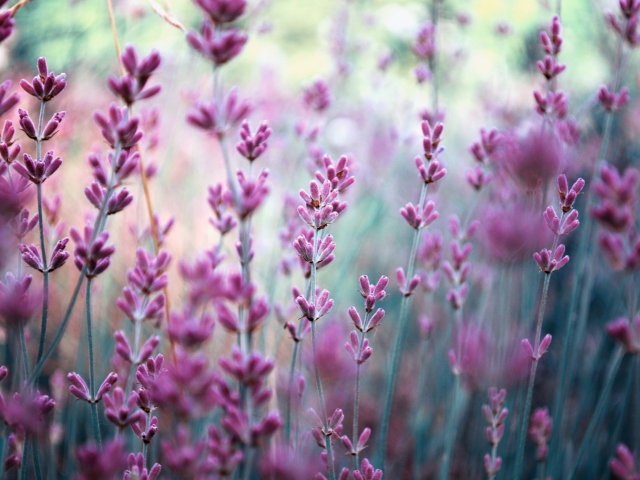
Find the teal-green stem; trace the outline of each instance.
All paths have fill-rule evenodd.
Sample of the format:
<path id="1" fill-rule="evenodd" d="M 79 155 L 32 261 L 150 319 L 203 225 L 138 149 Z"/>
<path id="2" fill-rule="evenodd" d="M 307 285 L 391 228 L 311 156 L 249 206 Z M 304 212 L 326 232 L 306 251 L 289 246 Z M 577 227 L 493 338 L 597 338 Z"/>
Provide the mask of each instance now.
<path id="1" fill-rule="evenodd" d="M 549 449 L 550 455 L 548 462 L 551 475 L 555 476 L 559 449 L 559 443 L 563 429 L 562 420 L 563 408 L 568 386 L 571 382 L 576 355 L 572 355 L 572 351 L 580 342 L 586 321 L 586 312 L 595 276 L 593 262 L 587 261 L 586 256 L 592 234 L 592 216 L 587 214 L 583 220 L 579 237 L 577 254 L 574 258 L 577 268 L 571 295 L 567 329 L 564 339 L 556 393 L 553 406 L 553 430 Z M 603 137 L 597 161 L 588 180 L 592 181 L 606 158 L 613 126 L 614 114 L 610 112 L 605 112 L 606 117 Z M 616 92 L 622 76 L 623 54 L 623 41 L 619 38 L 616 51 L 616 67 L 612 87 L 612 91 Z M 590 213 L 594 200 L 594 193 L 593 188 L 588 188 L 584 211 Z M 574 335 L 575 324 L 579 322 L 577 335 Z M 577 310 L 580 305 L 580 311 Z"/>
<path id="2" fill-rule="evenodd" d="M 298 358 L 301 345 L 300 342 L 295 342 L 291 363 L 288 386 L 289 384 L 289 391 L 287 396 L 286 413 L 285 433 L 287 441 L 290 445 L 291 439 L 291 416 L 292 402 L 291 397 L 293 394 L 293 388 L 295 373 L 295 366 Z M 306 297 L 309 298 L 311 294 L 311 283 L 309 279 L 306 288 Z M 304 324 L 304 316 L 298 320 L 298 332 L 301 332 Z M 294 444 L 294 449 L 296 449 L 298 444 L 297 439 L 299 430 L 296 426 L 296 441 Z"/>
<path id="3" fill-rule="evenodd" d="M 311 324 L 313 359 L 316 384 L 319 399 L 322 418 L 323 422 L 324 432 L 329 432 L 328 418 L 321 379 L 319 370 L 317 354 L 316 327 L 317 319 L 314 319 Z M 310 293 L 310 303 L 316 304 L 316 297 L 317 269 L 315 261 L 318 248 L 318 241 L 319 231 L 314 228 L 313 259 L 314 260 L 311 264 L 311 274 L 309 287 Z M 325 437 L 328 459 L 330 480 L 336 480 L 334 461 L 332 451 L 331 436 Z"/>
<path id="4" fill-rule="evenodd" d="M 46 333 L 48 312 L 49 292 L 49 279 L 48 264 L 43 224 L 44 223 L 42 203 L 42 185 L 40 182 L 37 186 L 37 203 L 39 219 L 39 231 L 42 261 L 43 265 L 43 299 L 41 321 L 41 327 L 39 340 L 37 357 L 36 362 L 39 362 L 43 355 Z"/>
<path id="5" fill-rule="evenodd" d="M 537 358 L 540 341 L 542 325 L 548 294 L 551 273 L 546 273 L 544 281 L 541 303 L 537 321 L 535 342 L 533 351 L 535 357 L 532 361 L 525 404 L 525 408 L 520 427 L 517 448 L 515 474 L 514 478 L 518 479 L 521 478 L 521 474 L 523 463 L 527 429 L 531 407 L 533 391 L 535 382 L 535 378 L 539 359 Z"/>
<path id="6" fill-rule="evenodd" d="M 556 13 L 559 18 L 561 18 L 562 0 L 557 0 L 556 5 Z"/>
<path id="7" fill-rule="evenodd" d="M 40 373 L 42 368 L 62 338 L 65 332 L 81 287 L 86 275 L 87 269 L 86 264 L 82 269 L 61 323 L 49 347 L 36 364 L 34 370 L 29 378 L 29 383 L 35 386 L 38 382 Z M 96 238 L 103 229 L 106 222 L 107 212 L 107 204 L 113 193 L 115 188 L 114 182 L 115 176 L 115 167 L 112 163 L 111 173 L 106 194 L 100 207 L 98 216 L 94 224 L 93 234 L 89 243 L 92 244 Z M 120 156 L 121 148 L 118 144 L 114 150 L 113 162 Z"/>
<path id="8" fill-rule="evenodd" d="M 407 327 L 409 296 L 403 296 L 401 303 L 398 330 L 392 353 L 392 362 L 388 373 L 385 404 L 382 416 L 380 435 L 380 441 L 378 453 L 378 462 L 382 471 L 385 471 L 386 455 L 386 450 L 389 422 L 394 394 L 396 384 L 401 352 L 405 340 Z M 415 266 L 415 260 L 420 239 L 420 230 L 415 228 L 406 276 L 408 282 L 413 277 Z M 421 190 L 419 206 L 419 211 L 423 211 L 425 204 L 428 184 L 424 183 Z"/>
<path id="9" fill-rule="evenodd" d="M 634 393 L 635 397 L 634 408 L 634 412 L 633 414 L 636 421 L 635 425 L 638 425 L 640 421 L 640 355 L 636 355 L 634 359 L 635 370 L 634 381 Z M 634 447 L 635 451 L 640 451 L 640 428 L 634 428 Z"/>
<path id="10" fill-rule="evenodd" d="M 24 331 L 25 326 L 21 323 L 18 328 L 21 347 L 22 358 L 23 370 L 24 378 L 25 380 L 29 378 L 29 371 L 30 367 L 29 366 L 28 353 Z"/>
<path id="11" fill-rule="evenodd" d="M 86 288 L 86 312 L 87 330 L 88 342 L 89 364 L 89 385 L 91 400 L 91 412 L 94 437 L 100 449 L 102 447 L 98 413 L 97 402 L 94 400 L 95 396 L 95 384 L 94 361 L 92 326 L 91 309 L 91 279 L 87 279 Z"/>
<path id="12" fill-rule="evenodd" d="M 455 375 L 453 408 L 451 409 L 451 413 L 447 422 L 447 426 L 445 432 L 445 449 L 440 471 L 440 480 L 448 480 L 449 476 L 449 471 L 451 460 L 457 429 L 458 420 L 461 403 L 461 381 L 460 374 Z"/>
<path id="13" fill-rule="evenodd" d="M 416 438 L 415 447 L 413 477 L 414 480 L 419 480 L 422 463 L 422 457 L 425 450 L 423 429 L 426 415 L 424 410 L 426 402 L 424 400 L 424 394 L 426 386 L 426 370 L 421 370 L 418 381 L 417 400 L 415 407 L 415 432 Z M 421 365 L 427 365 L 428 339 L 423 342 L 421 350 Z"/>
<path id="14" fill-rule="evenodd" d="M 37 205 L 39 218 L 38 220 L 40 243 L 41 254 L 43 265 L 43 299 L 41 321 L 41 327 L 37 357 L 36 363 L 41 359 L 43 353 L 47 322 L 49 294 L 49 281 L 48 263 L 46 251 L 46 245 L 44 235 L 44 220 L 42 204 L 42 183 L 37 183 Z M 36 142 L 36 161 L 40 162 L 42 159 L 42 138 L 44 126 L 44 118 L 46 102 L 42 101 L 40 105 L 38 132 Z"/>
<path id="15" fill-rule="evenodd" d="M 38 445 L 37 443 L 34 443 L 32 450 L 32 456 L 34 464 L 34 468 L 36 475 L 36 480 L 43 480 L 43 478 L 40 460 L 40 456 L 39 452 Z"/>
<path id="16" fill-rule="evenodd" d="M 359 463 L 359 453 L 357 449 L 358 436 L 359 432 L 358 420 L 359 414 L 360 379 L 361 364 L 357 362 L 356 371 L 355 388 L 354 407 L 353 422 L 352 443 L 357 452 L 353 456 L 353 469 L 357 471 Z M 359 359 L 362 353 L 362 347 L 365 336 L 365 332 L 360 332 L 359 335 L 360 345 L 357 354 L 357 358 Z M 370 312 L 366 312 L 364 321 L 363 322 L 364 328 L 367 328 Z"/>
<path id="17" fill-rule="evenodd" d="M 221 133 L 218 137 L 222 153 L 226 171 L 227 177 L 227 181 L 233 197 L 234 203 L 237 205 L 239 201 L 239 195 L 237 182 L 235 178 L 231 169 L 231 165 L 228 151 L 226 137 Z"/>
<path id="18" fill-rule="evenodd" d="M 285 432 L 285 438 L 288 446 L 291 442 L 291 418 L 292 402 L 294 382 L 295 372 L 295 365 L 297 357 L 299 342 L 295 341 L 294 344 L 294 348 L 292 356 L 288 386 L 286 402 L 286 409 Z"/>
<path id="19" fill-rule="evenodd" d="M 20 480 L 26 480 L 27 476 L 28 464 L 28 456 L 30 444 L 30 437 L 27 433 L 25 440 L 23 450 L 22 461 L 20 475 Z"/>
<path id="20" fill-rule="evenodd" d="M 575 477 L 582 457 L 587 447 L 597 423 L 603 411 L 612 386 L 624 356 L 625 352 L 621 347 L 618 347 L 613 356 L 605 385 L 598 400 L 595 411 L 591 419 L 577 455 L 574 465 L 568 478 L 568 480 L 573 480 Z"/>
<path id="21" fill-rule="evenodd" d="M 311 322 L 313 356 L 316 385 L 320 402 L 320 406 L 325 433 L 329 431 L 328 419 L 327 414 L 323 391 L 318 364 L 316 343 L 316 321 Z M 325 438 L 329 467 L 329 480 L 336 480 L 334 461 L 332 451 L 331 436 L 326 436 Z"/>

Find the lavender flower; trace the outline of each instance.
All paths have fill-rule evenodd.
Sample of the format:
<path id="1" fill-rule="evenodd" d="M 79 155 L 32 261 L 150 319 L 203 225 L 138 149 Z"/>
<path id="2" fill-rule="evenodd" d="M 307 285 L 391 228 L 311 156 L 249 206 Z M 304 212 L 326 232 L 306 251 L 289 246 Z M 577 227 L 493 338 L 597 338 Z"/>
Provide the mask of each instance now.
<path id="1" fill-rule="evenodd" d="M 66 86 L 66 76 L 64 73 L 56 76 L 54 72 L 49 72 L 45 57 L 40 57 L 37 62 L 37 66 L 39 75 L 33 78 L 31 83 L 24 79 L 20 81 L 20 85 L 25 92 L 44 102 L 50 101 L 63 91 Z"/>

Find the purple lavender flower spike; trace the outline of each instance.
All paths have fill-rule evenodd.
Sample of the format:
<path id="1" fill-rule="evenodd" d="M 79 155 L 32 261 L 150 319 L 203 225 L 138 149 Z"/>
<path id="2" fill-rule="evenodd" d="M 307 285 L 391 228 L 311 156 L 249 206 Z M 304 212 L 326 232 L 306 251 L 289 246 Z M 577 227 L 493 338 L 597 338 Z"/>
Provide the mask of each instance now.
<path id="1" fill-rule="evenodd" d="M 50 101 L 64 90 L 66 86 L 66 76 L 64 73 L 56 76 L 54 72 L 49 72 L 45 57 L 40 57 L 37 62 L 39 75 L 33 78 L 31 82 L 24 79 L 20 81 L 20 85 L 25 92 L 44 102 Z"/>
<path id="2" fill-rule="evenodd" d="M 240 134 L 242 141 L 237 144 L 236 148 L 239 153 L 248 160 L 252 162 L 263 154 L 266 150 L 268 146 L 267 141 L 272 132 L 266 121 L 261 122 L 254 134 L 252 134 L 248 121 L 244 120 L 241 126 Z"/>
<path id="3" fill-rule="evenodd" d="M 127 45 L 121 57 L 123 65 L 126 71 L 125 75 L 119 78 L 112 76 L 108 78 L 107 83 L 111 91 L 116 95 L 122 98 L 126 105 L 130 106 L 136 101 L 149 98 L 159 93 L 161 89 L 160 85 L 156 85 L 146 88 L 146 84 L 151 75 L 155 72 L 160 65 L 161 61 L 160 55 L 155 49 L 146 57 L 139 61 L 136 54 L 135 49 L 132 45 Z"/>
<path id="4" fill-rule="evenodd" d="M 537 445 L 536 458 L 538 462 L 542 462 L 546 461 L 549 449 L 548 445 L 549 439 L 550 441 L 553 426 L 552 421 L 547 408 L 537 408 L 531 416 L 529 434 L 536 444 Z"/>
<path id="5" fill-rule="evenodd" d="M 616 456 L 610 463 L 610 467 L 613 473 L 622 480 L 636 480 L 640 479 L 640 473 L 636 468 L 634 456 L 627 446 L 621 443 L 616 447 Z"/>
<path id="6" fill-rule="evenodd" d="M 627 353 L 634 354 L 640 353 L 640 316 L 637 316 L 634 322 L 630 322 L 627 318 L 619 318 L 606 324 L 606 330 L 609 336 L 621 345 Z"/>
<path id="7" fill-rule="evenodd" d="M 55 173 L 62 163 L 61 157 L 54 158 L 52 150 L 46 153 L 41 161 L 34 160 L 30 155 L 26 154 L 23 155 L 23 159 L 25 166 L 16 161 L 12 165 L 15 171 L 26 179 L 35 184 L 39 184 L 44 182 L 48 178 Z"/>
<path id="8" fill-rule="evenodd" d="M 322 112 L 328 109 L 331 104 L 331 93 L 328 85 L 323 79 L 318 79 L 305 87 L 303 93 L 303 104 L 310 109 L 318 112 Z"/>
<path id="9" fill-rule="evenodd" d="M 20 213 L 20 214 L 11 219 L 9 225 L 18 239 L 20 239 L 27 235 L 38 223 L 39 217 L 37 213 L 29 220 L 29 210 L 25 208 Z"/>
<path id="10" fill-rule="evenodd" d="M 248 39 L 247 35 L 243 32 L 235 28 L 224 30 L 215 29 L 209 21 L 203 21 L 200 33 L 190 31 L 187 35 L 187 41 L 193 48 L 215 64 L 218 67 L 227 63 L 241 53 L 242 50 Z"/>
<path id="11" fill-rule="evenodd" d="M 629 102 L 629 92 L 627 87 L 622 88 L 616 93 L 610 92 L 606 86 L 601 86 L 598 92 L 598 96 L 597 97 L 599 102 L 606 111 L 613 112 L 618 110 Z"/>
<path id="12" fill-rule="evenodd" d="M 112 103 L 109 108 L 107 116 L 97 110 L 94 114 L 94 120 L 99 127 L 104 138 L 113 149 L 120 149 L 128 150 L 137 144 L 143 136 L 142 132 L 138 131 L 140 121 L 138 117 L 130 117 L 128 107 L 119 108 L 115 103 Z"/>
<path id="13" fill-rule="evenodd" d="M 7 80 L 0 85 L 0 115 L 6 113 L 12 109 L 19 101 L 19 97 L 17 93 L 14 93 L 8 96 L 7 97 L 7 93 L 12 84 L 11 80 Z M 3 14 L 0 14 L 0 42 L 2 41 L 3 29 L 2 18 L 6 13 L 5 11 Z"/>
<path id="14" fill-rule="evenodd" d="M 128 468 L 123 475 L 123 480 L 156 480 L 161 471 L 161 465 L 157 463 L 148 471 L 145 465 L 145 459 L 142 453 L 138 453 L 137 455 L 130 453 L 128 457 Z"/>
<path id="15" fill-rule="evenodd" d="M 76 244 L 76 248 L 74 252 L 74 263 L 81 272 L 86 266 L 86 274 L 88 278 L 93 278 L 106 270 L 110 264 L 110 257 L 115 251 L 114 245 L 105 246 L 109 236 L 108 232 L 101 232 L 92 242 L 93 229 L 89 226 L 85 226 L 82 236 L 75 228 L 70 228 L 70 235 Z"/>
<path id="16" fill-rule="evenodd" d="M 243 14 L 246 8 L 246 0 L 195 0 L 195 2 L 210 18 L 213 23 L 217 25 L 234 22 L 236 20 Z"/>
<path id="17" fill-rule="evenodd" d="M 77 450 L 76 454 L 78 461 L 78 465 L 79 471 L 76 480 L 113 479 L 116 475 L 120 476 L 126 465 L 126 455 L 122 441 L 119 438 L 106 443 L 100 450 L 96 444 L 90 442 Z"/>
<path id="18" fill-rule="evenodd" d="M 140 410 L 134 410 L 137 405 L 136 396 L 132 391 L 125 404 L 125 396 L 123 391 L 120 387 L 116 387 L 111 394 L 104 394 L 105 411 L 105 415 L 107 419 L 121 429 L 125 428 L 134 422 L 138 422 L 141 418 L 145 418 L 145 414 Z"/>
<path id="19" fill-rule="evenodd" d="M 381 480 L 383 476 L 382 470 L 374 468 L 367 458 L 362 460 L 360 470 L 353 471 L 353 476 L 354 480 Z"/>
<path id="20" fill-rule="evenodd" d="M 542 272 L 549 274 L 554 271 L 558 270 L 568 263 L 569 259 L 569 256 L 564 255 L 565 249 L 565 245 L 561 244 L 556 248 L 555 252 L 551 252 L 550 250 L 544 249 L 539 252 L 535 252 L 533 255 L 534 259 L 539 266 Z"/>
<path id="21" fill-rule="evenodd" d="M 412 47 L 413 53 L 422 60 L 431 61 L 436 53 L 436 27 L 431 23 L 427 23 L 421 27 L 418 33 L 417 38 Z"/>
<path id="22" fill-rule="evenodd" d="M 557 56 L 561 51 L 563 40 L 561 35 L 562 27 L 558 16 L 554 15 L 552 18 L 549 29 L 550 35 L 545 31 L 541 31 L 539 37 L 544 50 L 549 55 Z"/>
<path id="23" fill-rule="evenodd" d="M 21 279 L 17 279 L 11 272 L 7 272 L 5 276 L 5 281 L 0 283 L 0 316 L 4 318 L 6 326 L 22 327 L 33 315 L 40 306 L 41 297 L 39 292 L 29 291 L 33 278 L 31 275 L 26 275 Z"/>

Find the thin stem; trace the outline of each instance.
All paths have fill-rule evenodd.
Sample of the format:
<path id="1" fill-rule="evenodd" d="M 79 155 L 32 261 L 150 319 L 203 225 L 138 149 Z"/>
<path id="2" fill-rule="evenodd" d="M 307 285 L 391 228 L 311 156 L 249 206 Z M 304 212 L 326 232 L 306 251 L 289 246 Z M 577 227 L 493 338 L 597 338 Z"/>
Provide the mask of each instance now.
<path id="1" fill-rule="evenodd" d="M 29 376 L 29 365 L 28 354 L 25 336 L 24 331 L 25 326 L 21 323 L 18 328 L 19 332 L 19 336 L 21 345 L 22 358 L 23 370 L 25 381 Z"/>
<path id="2" fill-rule="evenodd" d="M 87 265 L 85 264 L 81 271 L 63 319 L 57 331 L 51 344 L 40 360 L 35 366 L 34 370 L 29 378 L 29 383 L 36 384 L 38 383 L 40 371 L 51 354 L 63 336 L 70 318 L 82 284 L 87 272 Z M 93 244 L 95 240 L 104 227 L 107 215 L 107 204 L 113 193 L 114 189 L 115 169 L 112 164 L 111 175 L 107 190 L 99 210 L 99 213 L 95 221 L 92 235 L 89 244 Z M 118 144 L 114 150 L 113 161 L 117 159 L 122 149 Z"/>
<path id="3" fill-rule="evenodd" d="M 317 389 L 319 398 L 322 417 L 325 432 L 329 431 L 328 419 L 322 385 L 318 366 L 316 334 L 316 326 L 315 328 L 316 320 L 311 323 L 312 342 L 314 365 L 314 369 Z M 335 470 L 332 452 L 331 435 L 325 437 L 326 447 L 328 457 L 330 480 L 336 480 Z"/>
<path id="4" fill-rule="evenodd" d="M 295 365 L 299 346 L 299 342 L 294 342 L 294 347 L 290 369 L 290 373 L 289 378 L 287 395 L 286 404 L 285 437 L 287 444 L 291 444 L 291 414 L 292 406 L 293 388 L 295 373 Z"/>
<path id="5" fill-rule="evenodd" d="M 403 296 L 401 302 L 398 331 L 392 353 L 392 362 L 388 373 L 385 403 L 382 417 L 380 435 L 380 444 L 378 452 L 378 462 L 381 466 L 381 470 L 385 472 L 386 452 L 386 446 L 388 433 L 389 421 L 396 382 L 402 347 L 405 339 L 407 327 L 408 308 L 409 296 Z M 421 229 L 415 229 L 411 248 L 406 277 L 409 281 L 413 276 L 415 268 L 415 260 L 419 243 Z M 428 184 L 424 183 L 421 190 L 419 211 L 423 211 L 426 198 Z"/>
<path id="6" fill-rule="evenodd" d="M 316 329 L 317 318 L 311 322 L 312 343 L 314 370 L 317 390 L 319 399 L 324 431 L 325 435 L 329 432 L 329 425 L 322 384 L 319 370 L 317 352 Z M 311 274 L 309 287 L 311 303 L 316 304 L 316 289 L 317 269 L 315 261 L 318 248 L 318 239 L 319 233 L 317 229 L 314 229 L 313 256 L 313 261 L 311 264 Z M 330 480 L 336 480 L 334 461 L 332 452 L 331 435 L 325 436 L 325 438 L 329 467 Z"/>
<path id="7" fill-rule="evenodd" d="M 611 388 L 624 356 L 625 352 L 622 348 L 618 348 L 614 354 L 611 363 L 611 367 L 609 371 L 607 380 L 598 400 L 596 408 L 587 429 L 576 458 L 575 463 L 567 480 L 573 480 L 576 474 L 582 457 L 587 447 L 596 425 L 603 411 L 606 401 L 608 398 Z"/>
<path id="8" fill-rule="evenodd" d="M 359 436 L 359 428 L 358 424 L 359 410 L 360 384 L 360 377 L 361 363 L 357 363 L 356 372 L 355 389 L 353 422 L 352 443 L 356 451 L 354 456 L 353 454 L 353 469 L 357 471 L 359 463 L 359 453 L 357 448 L 357 444 Z M 359 347 L 357 354 L 358 359 L 361 357 L 364 340 L 366 336 L 365 331 L 360 332 Z M 364 327 L 368 326 L 370 313 L 366 311 L 363 323 Z"/>
<path id="9" fill-rule="evenodd" d="M 117 32 L 117 30 L 113 8 L 111 0 L 106 0 L 112 34 L 114 39 L 114 43 L 121 73 L 122 77 L 126 73 L 123 65 L 121 61 L 121 50 Z"/>
<path id="10" fill-rule="evenodd" d="M 454 402 L 450 417 L 447 422 L 447 427 L 445 433 L 445 449 L 440 471 L 440 480 L 448 480 L 449 476 L 449 470 L 453 448 L 455 442 L 460 405 L 461 379 L 459 374 L 455 375 L 454 392 Z"/>
<path id="11" fill-rule="evenodd" d="M 41 327 L 39 340 L 37 357 L 36 362 L 39 362 L 43 353 L 46 334 L 48 311 L 49 287 L 49 275 L 43 224 L 42 191 L 42 184 L 38 183 L 37 186 L 37 202 L 39 218 L 39 230 L 41 249 L 41 254 L 43 266 L 43 300 L 41 322 Z"/>
<path id="12" fill-rule="evenodd" d="M 93 428 L 95 440 L 96 440 L 100 449 L 102 446 L 101 439 L 97 406 L 97 402 L 94 401 L 95 389 L 94 357 L 93 346 L 91 307 L 91 279 L 88 279 L 86 285 L 86 294 L 85 298 L 86 304 L 86 315 L 87 327 L 88 345 L 90 374 L 89 379 L 89 383 L 90 393 L 92 401 L 90 403 Z"/>
<path id="13" fill-rule="evenodd" d="M 355 449 L 355 454 L 351 456 L 353 456 L 353 469 L 356 470 L 358 469 L 359 459 L 359 454 L 357 446 L 358 438 L 358 424 L 359 406 L 360 384 L 360 373 L 361 365 L 362 364 L 358 363 L 356 369 L 355 391 L 354 404 L 353 424 L 352 441 L 353 446 Z M 360 339 L 361 343 L 362 343 L 362 338 Z"/>
<path id="14" fill-rule="evenodd" d="M 27 462 L 29 450 L 30 442 L 30 437 L 27 433 L 25 440 L 23 450 L 22 461 L 20 475 L 20 480 L 26 480 L 27 476 L 28 462 Z"/>
<path id="15" fill-rule="evenodd" d="M 44 220 L 42 204 L 42 183 L 37 183 L 37 205 L 39 218 L 38 220 L 41 254 L 43 266 L 43 298 L 41 322 L 41 327 L 37 357 L 36 361 L 39 361 L 42 355 L 46 333 L 47 320 L 48 314 L 49 288 L 49 279 L 48 264 L 44 234 Z M 36 139 L 36 162 L 42 161 L 42 140 L 44 125 L 44 120 L 46 101 L 41 101 L 40 105 L 38 125 L 38 133 Z"/>
<path id="16" fill-rule="evenodd" d="M 545 277 L 540 308 L 538 315 L 534 348 L 534 357 L 532 362 L 525 404 L 524 414 L 522 418 L 518 440 L 518 444 L 516 457 L 515 478 L 520 479 L 523 463 L 527 429 L 532 402 L 532 398 L 536 374 L 539 358 L 537 358 L 540 341 L 542 325 L 548 294 L 551 273 L 546 273 Z"/>

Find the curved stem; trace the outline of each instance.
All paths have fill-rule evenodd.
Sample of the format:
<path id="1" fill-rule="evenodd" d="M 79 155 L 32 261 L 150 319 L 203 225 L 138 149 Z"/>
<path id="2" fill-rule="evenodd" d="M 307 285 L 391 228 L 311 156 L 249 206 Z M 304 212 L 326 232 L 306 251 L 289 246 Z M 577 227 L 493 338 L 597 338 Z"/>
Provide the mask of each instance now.
<path id="1" fill-rule="evenodd" d="M 95 390 L 94 356 L 93 347 L 92 323 L 91 312 L 91 279 L 88 279 L 86 285 L 86 294 L 85 298 L 86 304 L 86 316 L 88 341 L 89 363 L 89 383 L 90 393 L 92 401 L 90 403 L 94 437 L 100 449 L 102 446 L 101 439 L 97 406 L 97 402 L 94 400 Z"/>
<path id="2" fill-rule="evenodd" d="M 539 310 L 536 328 L 536 334 L 534 346 L 534 357 L 532 362 L 526 397 L 524 414 L 522 418 L 518 440 L 517 452 L 516 456 L 515 479 L 521 478 L 521 472 L 523 463 L 527 429 L 531 407 L 534 384 L 539 358 L 537 358 L 540 341 L 542 325 L 548 294 L 551 273 L 547 273 L 545 277 L 543 288 L 541 304 Z"/>
<path id="3" fill-rule="evenodd" d="M 24 331 L 25 326 L 21 323 L 18 328 L 19 332 L 19 336 L 21 345 L 22 358 L 23 370 L 25 381 L 29 376 L 29 365 L 28 354 L 25 336 Z"/>
<path id="4" fill-rule="evenodd" d="M 380 435 L 380 444 L 378 452 L 378 462 L 381 466 L 381 470 L 385 471 L 387 437 L 392 404 L 397 379 L 397 375 L 402 347 L 405 339 L 407 327 L 407 317 L 409 297 L 404 295 L 401 302 L 398 331 L 392 353 L 392 361 L 388 375 L 386 393 L 385 404 L 382 416 Z M 417 229 L 414 232 L 408 265 L 406 278 L 410 280 L 413 276 L 415 268 L 415 260 L 419 243 L 421 230 Z M 428 184 L 424 183 L 421 190 L 419 211 L 423 211 L 426 198 Z"/>
<path id="5" fill-rule="evenodd" d="M 611 367 L 609 371 L 607 380 L 598 400 L 597 406 L 589 424 L 576 458 L 575 463 L 567 480 L 572 480 L 574 479 L 582 457 L 588 445 L 589 441 L 605 405 L 615 378 L 625 353 L 622 348 L 618 348 L 614 354 L 611 363 Z"/>

